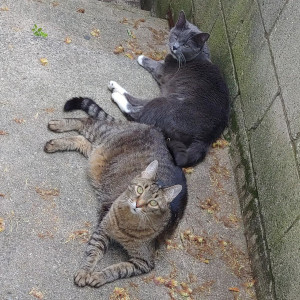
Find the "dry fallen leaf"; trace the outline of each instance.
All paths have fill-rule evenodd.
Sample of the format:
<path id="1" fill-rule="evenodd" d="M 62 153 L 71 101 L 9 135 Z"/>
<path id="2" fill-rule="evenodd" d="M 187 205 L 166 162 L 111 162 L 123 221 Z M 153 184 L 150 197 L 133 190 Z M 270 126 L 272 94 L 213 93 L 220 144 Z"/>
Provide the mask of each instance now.
<path id="1" fill-rule="evenodd" d="M 53 7 L 55 7 L 59 5 L 60 4 L 56 1 L 55 1 L 53 2 L 52 3 Z"/>
<path id="2" fill-rule="evenodd" d="M 85 243 L 89 240 L 89 231 L 86 229 L 79 229 L 81 230 L 77 230 L 71 233 L 65 243 L 76 240 L 80 242 Z"/>
<path id="3" fill-rule="evenodd" d="M 240 288 L 235 287 L 231 287 L 227 289 L 230 291 L 237 292 L 241 291 L 238 289 Z"/>
<path id="4" fill-rule="evenodd" d="M 6 6 L 4 6 L 0 8 L 1 11 L 9 11 L 9 8 Z"/>
<path id="5" fill-rule="evenodd" d="M 223 139 L 219 139 L 211 145 L 213 146 L 211 147 L 216 148 L 220 148 L 222 149 L 228 146 L 229 144 L 230 143 Z"/>
<path id="6" fill-rule="evenodd" d="M 125 56 L 131 59 L 132 61 L 134 59 L 133 55 L 130 53 L 125 53 Z"/>
<path id="7" fill-rule="evenodd" d="M 4 231 L 5 230 L 5 226 L 4 219 L 2 218 L 0 218 L 0 232 Z"/>
<path id="8" fill-rule="evenodd" d="M 21 118 L 19 119 L 20 118 L 15 118 L 14 121 L 19 124 L 22 124 L 26 122 L 25 120 Z"/>
<path id="9" fill-rule="evenodd" d="M 52 107 L 48 108 L 43 109 L 43 111 L 45 111 L 47 113 L 53 113 L 56 109 Z"/>
<path id="10" fill-rule="evenodd" d="M 112 295 L 111 293 L 110 300 L 130 300 L 130 298 L 127 290 L 123 288 L 115 287 L 113 293 Z"/>
<path id="11" fill-rule="evenodd" d="M 47 58 L 40 58 L 40 61 L 43 66 L 45 66 L 49 63 L 48 62 Z"/>
<path id="12" fill-rule="evenodd" d="M 125 24 L 129 24 L 128 19 L 124 17 L 123 18 L 121 22 L 120 20 L 120 23 Z"/>
<path id="13" fill-rule="evenodd" d="M 193 167 L 189 167 L 187 168 L 183 168 L 183 172 L 186 174 L 192 174 L 194 172 L 194 168 Z"/>
<path id="14" fill-rule="evenodd" d="M 64 41 L 66 44 L 70 44 L 72 41 L 70 37 L 66 37 Z"/>
<path id="15" fill-rule="evenodd" d="M 36 187 L 35 189 L 38 194 L 45 200 L 48 200 L 55 196 L 58 196 L 59 194 L 59 190 L 55 188 L 56 189 L 53 189 L 47 190 Z"/>
<path id="16" fill-rule="evenodd" d="M 115 48 L 113 52 L 115 54 L 119 54 L 123 52 L 124 52 L 124 47 L 120 45 L 116 47 Z"/>
<path id="17" fill-rule="evenodd" d="M 91 31 L 91 35 L 95 37 L 99 37 L 100 35 L 100 30 L 99 29 L 95 29 Z"/>
<path id="18" fill-rule="evenodd" d="M 1 130 L 0 131 L 0 135 L 8 135 L 8 132 Z"/>
<path id="19" fill-rule="evenodd" d="M 42 300 L 43 298 L 44 300 L 44 296 L 42 292 L 37 290 L 36 288 L 32 288 L 32 289 L 29 293 L 29 295 L 31 295 L 38 299 Z"/>
<path id="20" fill-rule="evenodd" d="M 140 23 L 143 22 L 145 22 L 145 19 L 141 18 L 143 19 L 139 19 L 134 22 L 134 24 L 133 28 L 137 29 L 138 28 Z"/>
<path id="21" fill-rule="evenodd" d="M 80 8 L 76 10 L 78 11 L 76 12 L 81 13 L 85 13 L 85 9 L 84 8 Z"/>

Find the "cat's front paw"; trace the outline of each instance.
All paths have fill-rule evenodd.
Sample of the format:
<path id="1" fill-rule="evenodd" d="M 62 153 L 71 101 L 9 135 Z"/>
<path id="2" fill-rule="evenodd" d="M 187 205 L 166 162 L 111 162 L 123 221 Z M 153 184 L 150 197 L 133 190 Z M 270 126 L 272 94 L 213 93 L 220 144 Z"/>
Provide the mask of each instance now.
<path id="1" fill-rule="evenodd" d="M 144 55 L 140 55 L 137 59 L 137 61 L 139 64 L 139 65 L 143 66 L 143 59 L 146 57 Z"/>
<path id="2" fill-rule="evenodd" d="M 100 272 L 92 272 L 87 280 L 87 284 L 92 287 L 96 287 L 97 288 L 105 284 L 106 282 L 105 278 L 104 273 Z"/>
<path id="3" fill-rule="evenodd" d="M 123 95 L 128 92 L 123 88 L 116 82 L 114 81 L 110 81 L 108 86 L 109 90 L 111 90 L 113 92 L 117 92 Z"/>
<path id="4" fill-rule="evenodd" d="M 58 143 L 57 145 L 56 140 L 50 140 L 45 144 L 44 149 L 44 151 L 47 153 L 53 153 L 59 150 Z"/>
<path id="5" fill-rule="evenodd" d="M 75 275 L 74 278 L 74 282 L 77 286 L 82 287 L 86 286 L 90 277 L 90 272 L 86 270 L 82 269 L 79 269 Z"/>

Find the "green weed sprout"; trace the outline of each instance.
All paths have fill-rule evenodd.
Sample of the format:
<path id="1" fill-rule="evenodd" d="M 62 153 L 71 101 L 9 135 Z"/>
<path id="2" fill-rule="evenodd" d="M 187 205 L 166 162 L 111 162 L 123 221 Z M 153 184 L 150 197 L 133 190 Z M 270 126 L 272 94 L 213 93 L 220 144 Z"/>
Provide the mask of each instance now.
<path id="1" fill-rule="evenodd" d="M 38 28 L 36 24 L 34 24 L 34 27 L 32 29 L 33 34 L 36 36 L 40 36 L 45 38 L 49 35 L 48 34 L 42 31 L 42 28 Z"/>

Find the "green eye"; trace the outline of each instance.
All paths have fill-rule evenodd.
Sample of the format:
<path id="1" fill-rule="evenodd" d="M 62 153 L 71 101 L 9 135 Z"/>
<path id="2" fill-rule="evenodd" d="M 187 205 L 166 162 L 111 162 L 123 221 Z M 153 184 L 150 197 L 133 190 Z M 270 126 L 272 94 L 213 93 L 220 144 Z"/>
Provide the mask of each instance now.
<path id="1" fill-rule="evenodd" d="M 157 206 L 158 204 L 159 203 L 155 200 L 152 200 L 149 202 L 150 206 Z"/>
<path id="2" fill-rule="evenodd" d="M 137 187 L 137 192 L 138 194 L 142 194 L 143 192 L 143 188 L 140 186 Z"/>

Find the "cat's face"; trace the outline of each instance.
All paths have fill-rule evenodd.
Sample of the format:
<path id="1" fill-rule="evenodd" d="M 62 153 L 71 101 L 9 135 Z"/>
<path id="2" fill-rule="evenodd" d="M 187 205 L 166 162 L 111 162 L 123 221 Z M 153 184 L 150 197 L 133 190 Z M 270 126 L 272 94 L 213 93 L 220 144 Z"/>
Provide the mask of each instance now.
<path id="1" fill-rule="evenodd" d="M 192 60 L 193 59 L 202 52 L 203 48 L 206 46 L 205 43 L 209 38 L 209 34 L 201 32 L 196 26 L 188 22 L 186 19 L 183 11 L 181 11 L 177 22 L 175 26 L 171 29 L 169 39 L 169 45 L 171 53 L 179 62 L 179 63 Z"/>
<path id="2" fill-rule="evenodd" d="M 132 214 L 137 215 L 148 218 L 152 216 L 161 216 L 165 214 L 169 209 L 169 205 L 174 198 L 179 194 L 182 188 L 181 185 L 177 185 L 165 188 L 160 187 L 156 182 L 155 179 L 158 165 L 157 161 L 154 161 L 140 175 L 133 179 L 127 190 L 126 195 L 123 201 L 129 206 Z"/>

